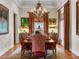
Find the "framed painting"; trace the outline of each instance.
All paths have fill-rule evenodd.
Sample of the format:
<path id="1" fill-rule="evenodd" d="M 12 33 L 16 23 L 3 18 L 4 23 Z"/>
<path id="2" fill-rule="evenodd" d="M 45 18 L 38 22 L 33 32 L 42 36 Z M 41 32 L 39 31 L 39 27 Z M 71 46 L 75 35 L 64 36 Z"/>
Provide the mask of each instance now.
<path id="1" fill-rule="evenodd" d="M 56 29 L 56 22 L 57 22 L 56 18 L 49 18 L 48 25 L 48 32 L 51 33 L 52 31 L 57 32 L 55 31 Z"/>
<path id="2" fill-rule="evenodd" d="M 21 26 L 24 27 L 29 28 L 29 18 L 23 17 L 21 17 Z"/>
<path id="3" fill-rule="evenodd" d="M 9 31 L 9 9 L 1 4 L 0 5 L 0 35 L 5 34 L 7 34 Z"/>
<path id="4" fill-rule="evenodd" d="M 77 1 L 76 4 L 76 34 L 79 35 L 79 1 Z"/>
<path id="5" fill-rule="evenodd" d="M 49 18 L 49 23 L 48 21 L 49 25 L 56 25 L 56 18 Z"/>

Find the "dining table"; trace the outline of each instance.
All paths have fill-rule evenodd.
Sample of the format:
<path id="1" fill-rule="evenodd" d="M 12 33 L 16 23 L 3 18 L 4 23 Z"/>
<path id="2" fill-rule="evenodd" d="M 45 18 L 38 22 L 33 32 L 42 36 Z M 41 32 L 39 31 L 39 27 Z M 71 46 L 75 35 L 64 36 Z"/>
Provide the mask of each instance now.
<path id="1" fill-rule="evenodd" d="M 21 43 L 22 48 L 25 48 L 29 50 L 30 49 L 31 51 L 32 47 L 32 41 L 31 40 L 27 38 L 27 39 L 22 42 Z M 46 39 L 45 42 L 45 49 L 53 49 L 53 47 L 51 46 L 55 45 L 55 43 L 52 39 L 48 38 L 50 39 Z"/>

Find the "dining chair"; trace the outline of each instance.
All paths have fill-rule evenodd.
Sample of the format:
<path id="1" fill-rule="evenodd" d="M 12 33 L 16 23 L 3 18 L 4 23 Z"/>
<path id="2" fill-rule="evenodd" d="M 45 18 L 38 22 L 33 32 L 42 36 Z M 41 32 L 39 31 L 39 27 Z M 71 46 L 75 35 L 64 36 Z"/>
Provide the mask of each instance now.
<path id="1" fill-rule="evenodd" d="M 48 38 L 40 33 L 39 34 L 35 34 L 31 36 L 30 37 L 31 41 L 32 39 L 32 54 L 34 57 L 38 57 L 39 58 L 44 57 L 44 59 L 46 59 L 45 48 L 45 39 Z"/>
<path id="2" fill-rule="evenodd" d="M 21 49 L 21 56 L 23 56 L 25 54 L 26 50 L 30 50 L 31 52 L 32 48 L 31 45 L 33 45 L 29 42 L 27 43 L 23 41 L 28 39 L 26 39 L 27 37 L 25 33 L 20 33 L 19 38 L 20 36 L 19 41 L 20 39 Z"/>
<path id="3" fill-rule="evenodd" d="M 46 48 L 46 53 L 47 55 L 47 50 L 52 50 L 53 53 L 56 57 L 56 43 L 54 42 L 50 42 L 52 43 L 46 43 L 45 50 Z"/>
<path id="4" fill-rule="evenodd" d="M 54 35 L 53 33 L 51 37 L 54 42 L 53 43 L 49 43 L 46 45 L 46 49 L 48 49 L 52 50 L 55 56 L 56 56 L 56 45 L 58 41 L 58 36 L 55 32 Z"/>
<path id="5" fill-rule="evenodd" d="M 46 59 L 46 53 L 41 51 L 37 51 L 32 53 L 34 57 L 38 58 L 42 58 L 43 57 L 45 59 Z"/>

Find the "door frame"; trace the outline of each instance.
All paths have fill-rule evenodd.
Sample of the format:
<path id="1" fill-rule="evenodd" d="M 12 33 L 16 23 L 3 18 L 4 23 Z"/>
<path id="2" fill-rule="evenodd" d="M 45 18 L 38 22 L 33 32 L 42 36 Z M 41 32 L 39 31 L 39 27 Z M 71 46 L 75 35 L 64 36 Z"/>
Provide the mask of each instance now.
<path id="1" fill-rule="evenodd" d="M 14 37 L 14 45 L 16 45 L 16 13 L 12 14 L 14 15 L 14 26 L 13 24 L 14 28 L 14 35 L 13 33 Z"/>
<path id="2" fill-rule="evenodd" d="M 69 26 L 70 22 L 69 24 L 70 18 L 69 19 L 70 13 L 70 4 L 68 0 L 64 5 L 64 49 L 70 51 L 70 45 L 69 32 Z"/>
<path id="3" fill-rule="evenodd" d="M 64 19 L 64 49 L 70 51 L 70 46 L 68 45 L 70 45 L 69 32 L 69 26 L 70 22 L 69 24 L 70 19 L 69 18 L 70 12 L 69 8 L 70 9 L 69 1 L 67 1 L 64 5 L 64 6 L 61 7 L 58 11 L 58 34 L 59 32 L 59 28 L 60 28 L 59 24 L 61 20 L 60 17 L 61 17 L 60 12 L 62 11 L 60 11 L 62 7 L 64 7 L 64 15 L 63 13 Z"/>

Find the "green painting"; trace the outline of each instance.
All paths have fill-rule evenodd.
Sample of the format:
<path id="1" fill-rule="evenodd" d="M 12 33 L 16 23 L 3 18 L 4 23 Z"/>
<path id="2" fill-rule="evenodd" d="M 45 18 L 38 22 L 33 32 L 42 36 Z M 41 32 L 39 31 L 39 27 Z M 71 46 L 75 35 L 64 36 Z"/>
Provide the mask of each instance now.
<path id="1" fill-rule="evenodd" d="M 28 29 L 29 23 L 29 18 L 21 18 L 21 26 L 23 27 L 27 27 Z"/>

